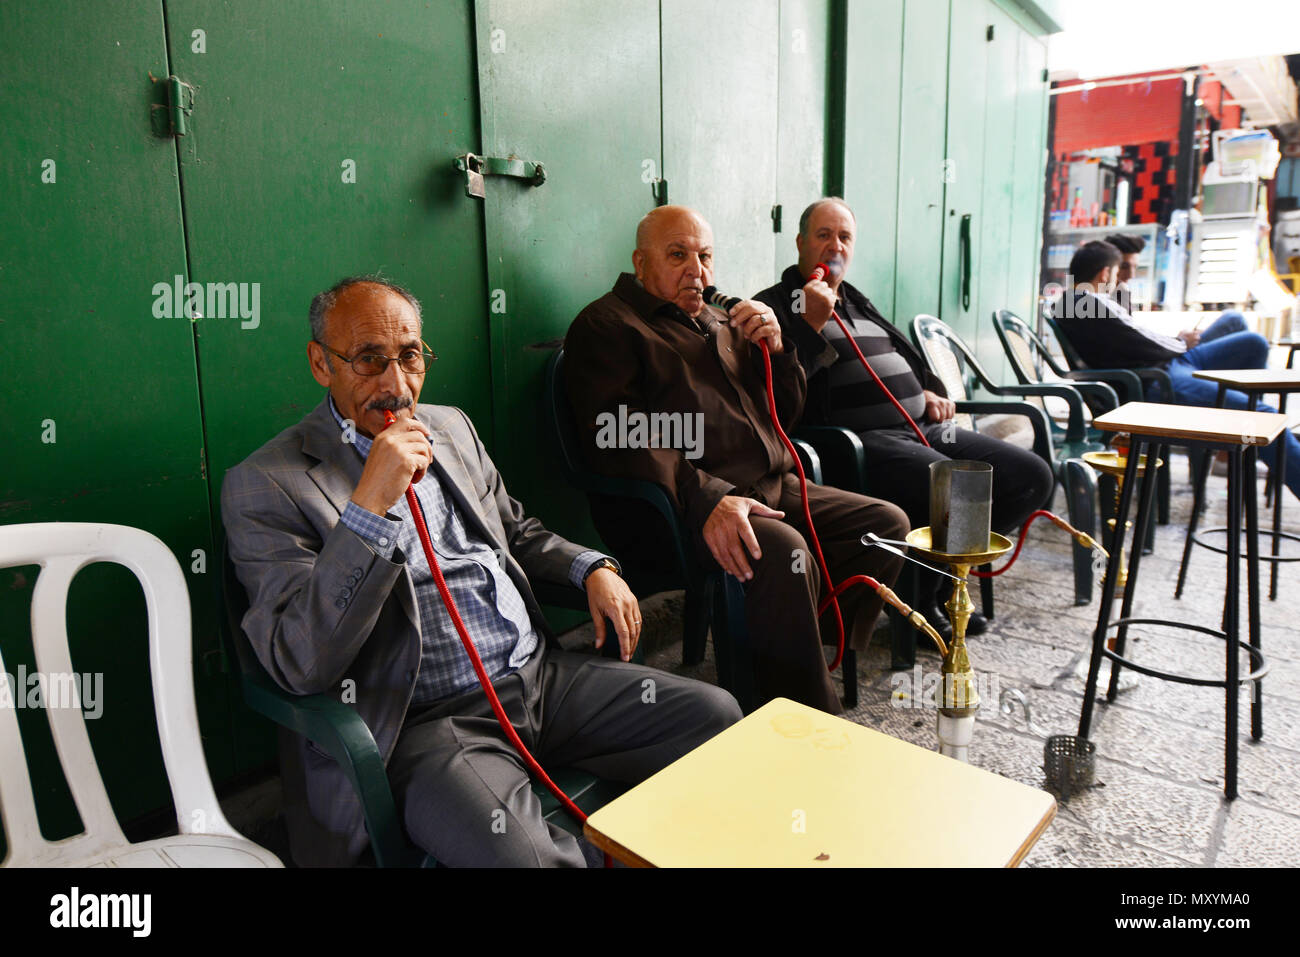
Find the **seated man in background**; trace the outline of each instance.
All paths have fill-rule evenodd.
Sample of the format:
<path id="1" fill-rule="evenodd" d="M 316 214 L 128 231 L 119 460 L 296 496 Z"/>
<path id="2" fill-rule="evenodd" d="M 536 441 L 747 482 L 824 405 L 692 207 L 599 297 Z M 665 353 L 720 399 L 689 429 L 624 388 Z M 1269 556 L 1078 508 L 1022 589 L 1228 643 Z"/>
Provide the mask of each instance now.
<path id="1" fill-rule="evenodd" d="M 1112 234 L 1104 240 L 1119 251 L 1121 259 L 1117 268 L 1115 289 L 1113 295 L 1114 300 L 1131 314 L 1134 309 L 1131 284 L 1137 274 L 1139 257 L 1145 246 L 1145 241 L 1140 235 Z M 1243 315 L 1236 310 L 1229 310 L 1221 313 L 1208 329 L 1202 330 L 1196 329 L 1180 332 L 1178 336 L 1190 350 L 1203 341 L 1207 342 L 1224 335 L 1244 331 L 1248 328 Z"/>
<path id="2" fill-rule="evenodd" d="M 1053 315 L 1062 331 L 1086 365 L 1101 368 L 1164 367 L 1169 372 L 1174 396 L 1163 396 L 1157 383 L 1148 384 L 1146 398 L 1152 401 L 1211 407 L 1217 403 L 1218 384 L 1194 377 L 1196 370 L 1258 369 L 1267 367 L 1269 347 L 1263 336 L 1246 330 L 1240 313 L 1226 312 L 1203 332 L 1182 332 L 1176 339 L 1140 325 L 1113 296 L 1123 253 L 1108 241 L 1093 241 L 1080 246 L 1069 264 L 1072 283 L 1055 305 Z M 1283 435 L 1286 451 L 1286 484 L 1300 498 L 1300 440 L 1288 430 Z M 1244 393 L 1229 389 L 1225 404 L 1227 408 L 1247 409 L 1249 399 Z M 1278 442 L 1259 451 L 1259 458 L 1271 466 L 1276 460 Z M 1275 412 L 1274 408 L 1260 402 L 1258 411 Z"/>
<path id="3" fill-rule="evenodd" d="M 758 302 L 741 302 L 727 313 L 705 304 L 702 293 L 713 277 L 713 235 L 708 223 L 693 210 L 668 205 L 651 211 L 637 227 L 634 274 L 622 273 L 611 292 L 582 309 L 566 336 L 565 385 L 592 469 L 607 475 L 647 480 L 663 485 L 681 513 L 706 566 L 716 564 L 745 583 L 746 618 L 753 652 L 756 690 L 762 700 L 782 695 L 831 713 L 843 711 L 829 674 L 821 643 L 835 640 L 832 611 L 818 623 L 818 600 L 827 588 L 808 545 L 795 466 L 768 416 L 760 340 L 770 345 L 776 408 L 786 429 L 796 420 L 804 402 L 805 376 L 769 308 Z M 810 509 L 834 581 L 863 572 L 890 586 L 899 572 L 900 559 L 859 543 L 865 531 L 896 540 L 909 530 L 904 513 L 886 502 L 809 483 Z M 628 558 L 667 550 L 666 532 L 651 512 L 624 501 L 592 497 L 592 512 L 598 531 L 615 552 Z M 664 413 L 698 423 L 702 433 L 689 448 L 672 447 L 658 435 L 647 441 L 610 442 L 598 426 L 604 416 L 630 418 Z M 859 649 L 868 641 L 882 602 L 872 590 L 858 585 L 841 599 L 846 629 Z"/>
<path id="4" fill-rule="evenodd" d="M 583 866 L 584 854 L 572 836 L 544 820 L 524 766 L 498 725 L 438 592 L 403 493 L 413 483 L 448 586 L 504 707 L 522 739 L 543 766 L 573 766 L 619 782 L 638 783 L 737 720 L 741 714 L 732 696 L 712 686 L 643 667 L 558 650 L 531 590 L 529 577 L 585 588 L 600 643 L 617 639 L 626 662 L 641 632 L 638 604 L 609 559 L 551 534 L 510 496 L 466 415 L 456 408 L 416 404 L 431 356 L 422 342 L 420 305 L 407 291 L 387 281 L 353 277 L 314 298 L 308 354 L 312 375 L 328 392 L 315 410 L 228 472 L 221 494 L 230 557 L 250 599 L 242 628 L 267 674 L 291 694 L 336 694 L 365 720 L 385 760 L 397 807 L 412 842 L 448 865 Z M 361 805 L 339 765 L 310 741 L 282 731 L 281 764 L 292 853 L 299 865 L 354 864 L 368 843 Z M 647 678 L 655 682 L 654 704 L 643 699 Z M 605 635 L 608 615 L 618 635 Z M 385 409 L 398 419 L 385 427 Z"/>
<path id="5" fill-rule="evenodd" d="M 954 426 L 955 405 L 911 343 L 877 311 L 865 295 L 843 279 L 854 254 L 857 221 L 844 200 L 829 197 L 812 203 L 802 214 L 796 241 L 799 261 L 784 271 L 781 281 L 754 296 L 774 308 L 786 338 L 794 343 L 809 384 L 804 419 L 808 424 L 841 426 L 858 434 L 864 446 L 871 492 L 901 506 L 913 526 L 929 525 L 929 465 L 948 459 L 980 460 L 993 465 L 992 529 L 1005 535 L 1016 531 L 1032 511 L 1046 504 L 1054 486 L 1053 472 L 1037 455 L 1000 440 Z M 858 346 L 881 380 L 916 423 L 930 444 L 926 446 L 861 364 L 833 315 L 843 318 Z M 916 603 L 938 629 L 950 631 L 947 615 L 936 608 L 941 577 L 925 573 Z M 972 614 L 967 633 L 980 634 L 987 628 L 982 615 Z M 823 279 L 807 280 L 817 263 L 830 265 L 832 274 Z"/>

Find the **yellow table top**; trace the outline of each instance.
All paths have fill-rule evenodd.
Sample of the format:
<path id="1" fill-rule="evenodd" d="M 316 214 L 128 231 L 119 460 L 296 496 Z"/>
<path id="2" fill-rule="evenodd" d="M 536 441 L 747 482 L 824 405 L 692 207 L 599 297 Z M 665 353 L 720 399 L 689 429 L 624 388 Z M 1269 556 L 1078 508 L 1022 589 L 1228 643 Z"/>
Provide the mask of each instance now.
<path id="1" fill-rule="evenodd" d="M 1193 373 L 1193 377 L 1222 384 L 1244 391 L 1300 391 L 1300 369 L 1265 369 L 1216 370 L 1199 370 Z"/>
<path id="2" fill-rule="evenodd" d="M 777 698 L 591 815 L 584 828 L 590 841 L 627 863 L 661 867 L 889 867 L 1016 866 L 1055 815 L 1056 802 L 1050 794 L 783 698 Z M 934 723 L 934 710 L 915 712 Z"/>
<path id="3" fill-rule="evenodd" d="M 1093 425 L 1102 431 L 1156 436 L 1197 441 L 1239 444 L 1268 445 L 1287 427 L 1287 417 L 1280 414 L 1229 409 L 1141 402 L 1129 402 L 1093 419 Z"/>

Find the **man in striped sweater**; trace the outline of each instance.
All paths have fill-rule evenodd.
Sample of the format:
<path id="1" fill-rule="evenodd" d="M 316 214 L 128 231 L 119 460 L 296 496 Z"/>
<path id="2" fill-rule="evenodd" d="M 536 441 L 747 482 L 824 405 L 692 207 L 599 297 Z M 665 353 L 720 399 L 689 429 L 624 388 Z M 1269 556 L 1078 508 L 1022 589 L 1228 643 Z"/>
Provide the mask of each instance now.
<path id="1" fill-rule="evenodd" d="M 852 259 L 857 229 L 852 209 L 840 198 L 831 197 L 814 202 L 802 213 L 796 244 L 800 260 L 783 273 L 781 281 L 753 297 L 773 308 L 807 375 L 808 391 L 803 420 L 809 424 L 842 426 L 858 434 L 865 448 L 870 489 L 853 489 L 893 502 L 903 509 L 914 527 L 929 524 L 929 463 L 945 459 L 980 460 L 993 465 L 992 528 L 1005 534 L 1017 529 L 1028 515 L 1047 501 L 1053 488 L 1053 472 L 1038 456 L 1008 443 L 954 426 L 955 404 L 907 338 L 885 319 L 861 292 L 842 279 Z M 873 370 L 931 445 L 923 444 L 907 420 L 861 364 L 833 314 L 843 319 Z M 946 622 L 946 616 L 933 609 L 938 600 L 939 576 L 927 576 L 917 601 L 932 622 Z M 807 279 L 819 262 L 832 266 L 832 274 L 820 280 Z M 973 615 L 967 633 L 979 634 L 987 627 L 981 615 Z"/>

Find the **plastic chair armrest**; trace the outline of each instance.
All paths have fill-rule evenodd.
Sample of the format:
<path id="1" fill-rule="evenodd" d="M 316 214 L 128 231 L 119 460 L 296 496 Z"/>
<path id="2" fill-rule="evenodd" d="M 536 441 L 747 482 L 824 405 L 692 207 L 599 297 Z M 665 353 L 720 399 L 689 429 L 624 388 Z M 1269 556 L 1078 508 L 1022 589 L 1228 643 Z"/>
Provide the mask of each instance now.
<path id="1" fill-rule="evenodd" d="M 823 462 L 823 468 L 828 480 L 840 487 L 865 492 L 867 485 L 865 454 L 863 443 L 857 434 L 846 428 L 835 426 L 803 426 L 797 434 L 797 438 L 807 443 L 816 449 Z"/>
<path id="2" fill-rule="evenodd" d="M 1043 409 L 1031 403 L 1008 401 L 961 400 L 955 403 L 957 411 L 973 414 L 1003 414 L 1020 415 L 1029 419 L 1034 433 L 1033 451 L 1055 471 L 1056 467 L 1054 448 L 1051 437 L 1049 420 Z"/>
<path id="3" fill-rule="evenodd" d="M 360 800 L 376 861 L 381 866 L 417 866 L 424 856 L 409 845 L 399 824 L 385 764 L 370 730 L 357 712 L 334 698 L 323 694 L 295 695 L 286 692 L 263 674 L 245 674 L 242 679 L 245 702 L 254 710 L 275 722 L 309 739 L 332 757 L 340 766 Z"/>
<path id="4" fill-rule="evenodd" d="M 1097 381 L 1111 384 L 1123 402 L 1143 400 L 1142 380 L 1137 372 L 1131 369 L 1098 369 L 1073 370 L 1066 373 L 1067 378 L 1077 381 Z"/>
<path id="5" fill-rule="evenodd" d="M 792 438 L 791 442 L 799 456 L 807 479 L 815 484 L 823 484 L 823 475 L 820 457 L 814 447 L 809 443 L 798 438 Z"/>

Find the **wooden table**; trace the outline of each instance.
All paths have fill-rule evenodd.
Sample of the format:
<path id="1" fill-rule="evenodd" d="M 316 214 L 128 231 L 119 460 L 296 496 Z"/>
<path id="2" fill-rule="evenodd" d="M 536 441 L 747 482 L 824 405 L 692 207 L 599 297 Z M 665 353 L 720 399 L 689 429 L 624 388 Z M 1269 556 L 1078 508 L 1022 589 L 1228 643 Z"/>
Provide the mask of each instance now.
<path id="1" fill-rule="evenodd" d="M 1238 691 L 1241 682 L 1252 682 L 1251 733 L 1256 740 L 1262 737 L 1262 678 L 1268 669 L 1260 650 L 1257 504 L 1254 490 L 1257 449 L 1274 441 L 1286 426 L 1286 416 L 1273 413 L 1150 403 L 1127 403 L 1094 419 L 1095 428 L 1129 435 L 1130 445 L 1090 660 L 1078 735 L 1088 737 L 1102 656 L 1112 661 L 1108 700 L 1116 697 L 1121 666 L 1152 677 L 1197 686 L 1225 689 L 1225 797 L 1237 797 Z M 1110 620 L 1128 515 L 1137 484 L 1138 466 L 1143 453 L 1166 459 L 1171 438 L 1195 451 L 1225 449 L 1229 455 L 1226 581 L 1222 629 L 1165 619 L 1131 617 L 1137 587 L 1142 554 L 1155 496 L 1154 468 L 1145 470 L 1128 565 L 1128 578 L 1119 618 Z M 1221 679 L 1187 675 L 1138 664 L 1124 658 L 1127 628 L 1134 623 L 1181 629 L 1225 641 L 1225 677 Z M 1239 628 L 1240 556 L 1243 506 L 1246 520 L 1248 587 L 1249 641 L 1241 641 Z M 1249 674 L 1240 676 L 1239 657 L 1241 648 L 1247 649 L 1253 667 Z M 1107 632 L 1116 629 L 1114 649 L 1107 647 Z"/>
<path id="2" fill-rule="evenodd" d="M 589 841 L 633 867 L 717 867 L 1016 866 L 1056 814 L 1052 795 L 786 699 L 777 698 L 591 815 L 584 826 Z M 933 723 L 935 711 L 915 711 Z"/>
<path id="3" fill-rule="evenodd" d="M 1248 409 L 1255 411 L 1262 393 L 1279 393 L 1279 414 L 1285 415 L 1289 393 L 1300 392 L 1300 369 L 1266 369 L 1203 370 L 1192 373 L 1194 377 L 1216 383 L 1218 387 L 1216 406 L 1223 407 L 1228 389 L 1234 389 L 1248 395 Z M 1270 561 L 1270 600 L 1276 600 L 1278 592 L 1278 567 L 1281 563 L 1296 560 L 1280 557 L 1280 541 L 1284 538 L 1300 541 L 1300 537 L 1281 530 L 1282 496 L 1278 491 L 1285 488 L 1286 457 L 1285 432 L 1280 436 L 1277 460 L 1270 470 L 1270 483 L 1273 492 L 1272 553 L 1266 560 Z M 1193 477 L 1195 496 L 1179 576 L 1180 584 L 1185 576 L 1191 543 L 1206 545 L 1196 537 L 1196 527 L 1204 498 L 1204 489 L 1209 469 L 1207 460 Z"/>

